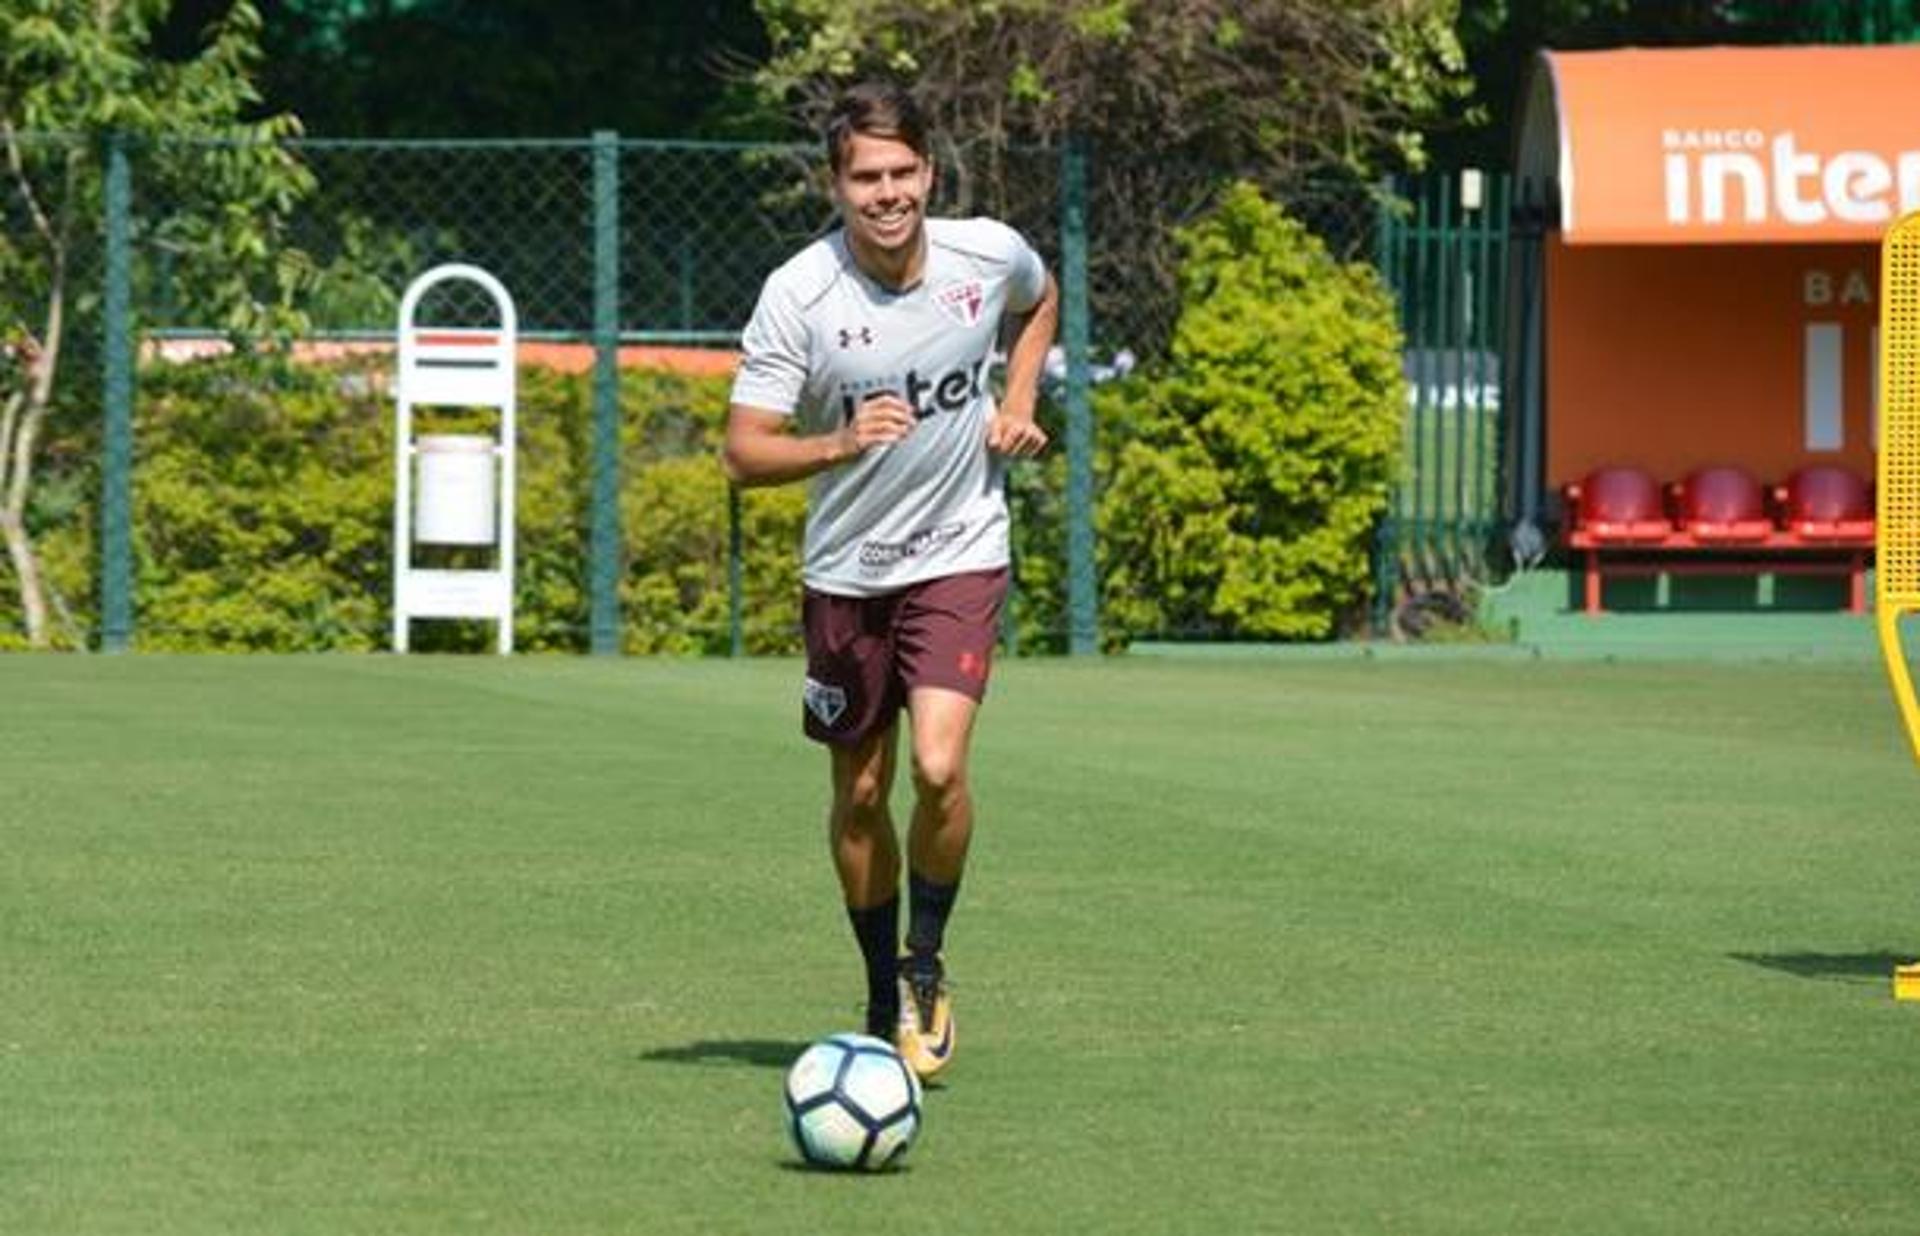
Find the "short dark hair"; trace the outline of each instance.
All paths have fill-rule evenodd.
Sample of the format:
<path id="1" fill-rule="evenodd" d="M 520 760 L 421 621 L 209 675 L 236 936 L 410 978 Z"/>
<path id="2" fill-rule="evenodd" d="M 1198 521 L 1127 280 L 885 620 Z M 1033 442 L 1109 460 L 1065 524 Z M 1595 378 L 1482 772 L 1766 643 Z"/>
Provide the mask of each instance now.
<path id="1" fill-rule="evenodd" d="M 854 135 L 891 138 L 905 144 L 924 159 L 931 157 L 926 119 L 912 93 L 898 83 L 883 81 L 867 81 L 849 87 L 837 98 L 829 113 L 824 130 L 824 137 L 830 169 L 837 174 L 840 169 L 845 149 Z"/>

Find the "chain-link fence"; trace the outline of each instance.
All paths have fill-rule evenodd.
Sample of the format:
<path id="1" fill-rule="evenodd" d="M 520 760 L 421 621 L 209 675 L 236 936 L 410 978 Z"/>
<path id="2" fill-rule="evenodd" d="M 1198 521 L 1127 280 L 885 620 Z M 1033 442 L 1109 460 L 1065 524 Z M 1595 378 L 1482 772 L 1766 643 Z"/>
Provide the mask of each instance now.
<path id="1" fill-rule="evenodd" d="M 18 509 L 0 565 L 0 644 L 36 640 L 82 647 L 377 647 L 383 643 L 392 544 L 381 504 L 391 504 L 391 346 L 401 294 L 418 274 L 449 260 L 483 267 L 512 291 L 523 340 L 553 345 L 527 389 L 523 426 L 551 422 L 523 502 L 522 538 L 548 532 L 548 554 L 523 555 L 521 647 L 717 650 L 791 647 L 790 578 L 754 557 L 753 539 L 771 537 L 783 562 L 797 514 L 772 499 L 728 497 L 709 456 L 723 420 L 726 361 L 768 271 L 833 222 L 814 146 L 624 141 L 607 134 L 573 141 L 291 142 L 275 149 L 299 175 L 260 189 L 257 151 L 222 142 L 24 137 L 20 172 L 0 200 L 0 277 L 7 440 L 16 458 L 0 510 Z M 1098 150 L 1025 150 L 996 167 L 942 166 L 935 213 L 997 215 L 1025 232 L 1070 285 L 1063 342 L 1085 341 L 1078 374 L 1093 381 L 1163 354 L 1178 313 L 1174 228 L 1199 216 L 1224 186 L 1217 170 Z M 1015 489 L 1025 562 L 1015 632 L 1035 644 L 1064 646 L 1094 605 L 1084 409 L 1081 435 L 1059 433 L 1082 458 L 1026 474 Z M 1369 254 L 1376 201 L 1364 184 L 1320 184 L 1287 188 L 1283 197 L 1343 257 Z M 1043 416 L 1065 432 L 1076 387 L 1055 370 Z M 472 307 L 453 301 L 428 307 L 438 324 L 463 325 Z M 663 563 L 656 523 L 681 527 L 683 544 Z M 445 646 L 481 646 L 481 633 L 452 631 Z M 300 342 L 289 352 L 268 342 L 291 333 Z M 1077 261 L 1085 299 L 1070 294 Z M 22 588 L 22 566 L 44 586 Z"/>

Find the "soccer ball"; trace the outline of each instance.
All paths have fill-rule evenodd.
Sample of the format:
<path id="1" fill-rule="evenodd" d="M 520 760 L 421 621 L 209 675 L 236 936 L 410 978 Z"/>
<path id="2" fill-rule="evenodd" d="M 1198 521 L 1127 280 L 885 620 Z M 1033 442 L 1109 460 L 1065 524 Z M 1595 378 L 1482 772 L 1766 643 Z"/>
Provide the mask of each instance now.
<path id="1" fill-rule="evenodd" d="M 921 1122 L 921 1090 L 918 1080 L 893 1046 L 867 1034 L 840 1033 L 813 1044 L 794 1062 L 785 1079 L 784 1108 L 788 1132 L 801 1157 L 813 1166 L 870 1171 L 885 1170 L 899 1161 L 917 1136 Z"/>

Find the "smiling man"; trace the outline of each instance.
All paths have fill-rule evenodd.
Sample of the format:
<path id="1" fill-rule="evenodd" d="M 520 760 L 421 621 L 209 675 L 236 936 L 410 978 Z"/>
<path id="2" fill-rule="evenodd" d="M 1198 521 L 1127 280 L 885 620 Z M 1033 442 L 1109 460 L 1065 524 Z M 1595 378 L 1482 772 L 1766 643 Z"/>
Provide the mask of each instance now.
<path id="1" fill-rule="evenodd" d="M 824 134 L 840 228 L 804 249 L 769 277 L 743 337 L 744 357 L 735 380 L 723 462 L 729 478 L 744 487 L 810 480 L 801 601 L 808 666 L 802 694 L 804 732 L 828 748 L 831 768 L 830 849 L 867 975 L 867 1032 L 893 1040 L 918 1074 L 928 1077 L 950 1061 L 955 1038 L 942 949 L 974 827 L 967 763 L 976 712 L 983 699 L 1008 580 L 1009 538 L 1003 479 L 1007 460 L 1039 455 L 1049 440 L 1034 419 L 1038 379 L 1057 324 L 1058 290 L 1037 254 L 1018 233 L 996 221 L 929 219 L 925 210 L 936 179 L 926 125 L 910 93 L 893 84 L 862 84 L 837 100 Z M 905 958 L 900 957 L 901 847 L 889 807 L 901 711 L 909 720 L 914 803 L 905 849 L 909 905 Z M 987 377 L 1000 342 L 1006 345 L 1004 392 L 997 400 Z"/>

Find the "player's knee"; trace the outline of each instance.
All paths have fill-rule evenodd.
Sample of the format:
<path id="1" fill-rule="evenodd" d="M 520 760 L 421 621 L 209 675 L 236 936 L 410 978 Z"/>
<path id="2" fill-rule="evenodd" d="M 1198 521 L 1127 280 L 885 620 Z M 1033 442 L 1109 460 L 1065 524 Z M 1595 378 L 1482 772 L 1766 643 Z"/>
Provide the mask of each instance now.
<path id="1" fill-rule="evenodd" d="M 962 753 L 945 750 L 917 751 L 914 756 L 913 773 L 917 790 L 924 797 L 941 798 L 965 792 L 965 761 Z"/>
<path id="2" fill-rule="evenodd" d="M 889 797 L 886 779 L 876 772 L 863 772 L 846 779 L 837 789 L 834 806 L 836 822 L 849 829 L 864 830 L 885 824 Z"/>

